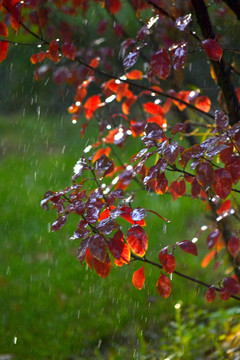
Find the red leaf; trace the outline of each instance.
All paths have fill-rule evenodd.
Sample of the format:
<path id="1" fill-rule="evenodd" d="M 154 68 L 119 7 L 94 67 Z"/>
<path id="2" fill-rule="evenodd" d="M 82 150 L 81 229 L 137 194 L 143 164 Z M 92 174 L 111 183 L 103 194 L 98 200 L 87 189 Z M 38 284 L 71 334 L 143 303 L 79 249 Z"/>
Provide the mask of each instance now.
<path id="1" fill-rule="evenodd" d="M 162 263 L 163 267 L 163 269 L 166 273 L 170 273 L 169 274 L 174 272 L 176 266 L 176 262 L 174 256 L 171 254 L 166 254 L 164 257 L 164 259 Z"/>
<path id="2" fill-rule="evenodd" d="M 184 66 L 187 58 L 187 49 L 188 51 L 187 43 L 183 42 L 182 42 L 178 44 L 177 43 L 177 47 L 175 51 L 174 49 L 173 60 L 173 66 L 176 71 L 177 71 L 181 70 Z"/>
<path id="3" fill-rule="evenodd" d="M 93 265 L 96 272 L 100 277 L 105 278 L 106 278 L 110 271 L 111 267 L 111 263 L 108 253 L 107 255 L 104 262 L 102 262 L 98 260 L 95 258 L 93 258 Z"/>
<path id="4" fill-rule="evenodd" d="M 206 292 L 206 294 L 205 295 L 208 302 L 211 303 L 215 300 L 216 296 L 215 288 L 212 284 L 212 286 L 210 286 Z"/>
<path id="5" fill-rule="evenodd" d="M 197 98 L 195 105 L 197 108 L 205 112 L 209 112 L 209 111 L 211 107 L 211 99 L 210 101 L 209 97 L 205 96 L 201 96 Z"/>
<path id="6" fill-rule="evenodd" d="M 168 189 L 168 181 L 166 177 L 164 172 L 160 174 L 157 177 L 157 182 L 155 186 L 155 192 L 160 195 L 165 193 Z"/>
<path id="7" fill-rule="evenodd" d="M 153 73 L 161 79 L 164 80 L 169 76 L 171 68 L 171 64 L 169 55 L 167 50 L 163 48 L 162 48 L 151 57 L 150 62 L 151 70 L 152 68 Z"/>
<path id="8" fill-rule="evenodd" d="M 71 43 L 65 42 L 62 46 L 62 51 L 63 55 L 71 60 L 75 60 L 76 56 L 76 47 Z"/>
<path id="9" fill-rule="evenodd" d="M 30 58 L 30 59 L 32 63 L 32 64 L 36 64 L 39 63 L 45 59 L 46 55 L 46 53 L 44 52 L 38 52 L 40 53 L 33 54 Z"/>
<path id="10" fill-rule="evenodd" d="M 132 279 L 133 284 L 137 289 L 141 290 L 143 288 L 145 281 L 145 269 L 143 265 L 141 268 L 134 272 Z"/>
<path id="11" fill-rule="evenodd" d="M 172 164 L 174 164 L 176 162 L 179 152 L 179 147 L 177 142 L 173 141 L 173 142 L 169 144 L 164 148 L 163 155 L 166 160 Z"/>
<path id="12" fill-rule="evenodd" d="M 240 179 L 240 158 L 236 155 L 231 155 L 233 156 L 229 157 L 225 164 L 225 168 L 230 174 L 232 178 L 233 183 L 236 184 L 237 184 Z"/>
<path id="13" fill-rule="evenodd" d="M 92 117 L 94 112 L 98 107 L 101 102 L 100 96 L 98 95 L 94 95 L 90 97 L 89 97 L 86 101 L 84 105 L 86 119 L 87 118 L 89 121 Z"/>
<path id="14" fill-rule="evenodd" d="M 206 53 L 209 58 L 214 61 L 220 61 L 222 57 L 223 52 L 221 47 L 217 41 L 213 39 L 207 39 L 203 41 L 202 42 L 203 46 Z"/>
<path id="15" fill-rule="evenodd" d="M 220 235 L 221 235 L 219 230 L 217 229 L 216 229 L 210 233 L 207 238 L 207 243 L 208 249 L 212 249 L 216 244 L 220 237 Z"/>
<path id="16" fill-rule="evenodd" d="M 7 56 L 9 43 L 5 41 L 0 41 L 0 63 L 4 61 L 6 57 Z"/>
<path id="17" fill-rule="evenodd" d="M 199 184 L 203 187 L 204 191 L 206 191 L 213 185 L 214 181 L 214 170 L 211 164 L 207 162 L 204 162 L 199 165 L 196 170 L 196 178 Z"/>
<path id="18" fill-rule="evenodd" d="M 87 248 L 85 254 L 85 260 L 87 264 L 90 268 L 92 270 L 94 266 L 94 259 L 91 254 L 89 248 Z"/>
<path id="19" fill-rule="evenodd" d="M 126 74 L 127 78 L 131 80 L 135 80 L 142 79 L 143 73 L 142 75 L 142 71 L 138 70 L 133 70 L 131 71 Z"/>
<path id="20" fill-rule="evenodd" d="M 220 215 L 224 213 L 229 211 L 230 210 L 232 205 L 231 204 L 231 200 L 227 200 L 223 202 L 217 211 L 217 214 Z"/>
<path id="21" fill-rule="evenodd" d="M 198 250 L 196 244 L 188 240 L 184 240 L 180 242 L 175 243 L 184 251 L 190 254 L 197 256 L 198 254 Z"/>
<path id="22" fill-rule="evenodd" d="M 161 297 L 166 298 L 170 295 L 171 291 L 171 283 L 168 277 L 162 273 L 161 274 L 158 280 L 156 287 L 158 292 Z"/>
<path id="23" fill-rule="evenodd" d="M 7 26 L 1 21 L 0 22 L 0 36 L 7 37 L 8 37 L 9 34 Z"/>
<path id="24" fill-rule="evenodd" d="M 58 41 L 57 40 L 53 40 L 53 42 L 52 40 L 49 46 L 49 51 L 47 53 L 47 57 L 51 60 L 55 62 L 58 62 L 59 60 L 58 43 Z"/>
<path id="25" fill-rule="evenodd" d="M 240 290 L 240 285 L 238 281 L 232 277 L 228 277 L 223 279 L 223 285 L 226 290 L 231 294 L 235 295 L 239 294 Z"/>
<path id="26" fill-rule="evenodd" d="M 92 160 L 93 163 L 95 163 L 103 154 L 108 157 L 111 151 L 111 148 L 109 147 L 104 147 L 106 148 L 99 149 L 95 154 Z"/>
<path id="27" fill-rule="evenodd" d="M 180 123 L 176 123 L 178 124 L 175 124 L 172 130 L 172 135 L 174 135 L 179 132 L 186 132 L 187 128 L 187 124 Z"/>
<path id="28" fill-rule="evenodd" d="M 130 248 L 129 247 L 124 241 L 122 232 L 119 230 L 114 234 L 113 238 L 109 240 L 108 246 L 111 253 L 114 257 L 114 258 L 123 263 L 128 264 L 130 260 L 131 254 Z"/>
<path id="29" fill-rule="evenodd" d="M 224 144 L 228 146 L 228 147 L 221 151 L 219 155 L 220 155 L 220 158 L 223 163 L 225 163 L 230 159 L 233 152 L 233 144 Z"/>
<path id="30" fill-rule="evenodd" d="M 232 186 L 232 178 L 230 174 L 226 169 L 219 168 L 215 170 L 215 181 L 213 185 L 213 188 L 217 196 L 218 195 L 221 199 L 225 199 L 231 192 Z"/>
<path id="31" fill-rule="evenodd" d="M 107 9 L 113 14 L 115 14 L 119 11 L 121 7 L 121 3 L 120 0 L 105 0 L 105 4 Z"/>
<path id="32" fill-rule="evenodd" d="M 232 236 L 229 240 L 227 245 L 229 253 L 234 257 L 236 257 L 240 249 L 240 241 L 238 237 L 234 236 Z"/>
<path id="33" fill-rule="evenodd" d="M 127 242 L 133 252 L 134 253 L 139 256 L 142 257 L 144 256 L 147 250 L 148 246 L 148 240 L 147 235 L 143 228 L 142 227 L 138 225 L 134 225 L 128 230 L 127 235 Z"/>
<path id="34" fill-rule="evenodd" d="M 107 243 L 103 235 L 95 234 L 96 235 L 92 236 L 89 242 L 89 249 L 91 253 L 92 256 L 96 259 L 104 263 L 107 255 Z"/>
<path id="35" fill-rule="evenodd" d="M 199 195 L 201 190 L 201 186 L 200 185 L 196 179 L 195 177 L 194 179 L 191 186 L 191 194 L 192 198 L 195 198 Z"/>
<path id="36" fill-rule="evenodd" d="M 231 296 L 231 293 L 228 291 L 227 290 L 225 287 L 222 287 L 220 290 L 220 297 L 223 301 L 227 301 Z"/>
<path id="37" fill-rule="evenodd" d="M 161 250 L 159 253 L 159 260 L 161 264 L 163 263 L 168 252 L 168 246 L 167 246 L 162 249 Z"/>
<path id="38" fill-rule="evenodd" d="M 214 115 L 215 119 L 216 125 L 221 128 L 226 128 L 228 126 L 229 122 L 229 118 L 224 112 L 220 110 L 216 110 Z"/>

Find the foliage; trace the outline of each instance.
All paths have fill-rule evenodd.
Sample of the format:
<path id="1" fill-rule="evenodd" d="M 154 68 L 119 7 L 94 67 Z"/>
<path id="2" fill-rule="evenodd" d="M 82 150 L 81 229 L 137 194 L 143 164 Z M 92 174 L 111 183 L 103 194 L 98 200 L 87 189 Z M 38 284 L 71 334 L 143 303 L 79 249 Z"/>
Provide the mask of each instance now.
<path id="1" fill-rule="evenodd" d="M 152 265 L 160 270 L 156 284 L 157 291 L 161 297 L 166 298 L 171 294 L 171 273 L 207 287 L 206 299 L 212 303 L 217 291 L 223 301 L 232 297 L 239 300 L 240 285 L 239 280 L 240 245 L 238 224 L 239 218 L 240 143 L 239 102 L 240 92 L 236 85 L 239 74 L 237 59 L 236 39 L 224 32 L 223 15 L 232 18 L 239 17 L 239 9 L 227 1 L 207 6 L 203 0 L 194 0 L 186 2 L 155 1 L 94 1 L 92 5 L 87 1 L 74 1 L 1 0 L 1 12 L 4 18 L 0 23 L 0 61 L 5 61 L 10 43 L 28 44 L 17 39 L 23 30 L 37 42 L 29 44 L 41 48 L 31 54 L 31 63 L 36 67 L 34 75 L 36 81 L 42 80 L 52 72 L 54 81 L 57 85 L 73 87 L 75 92 L 73 103 L 68 109 L 74 124 L 80 123 L 82 137 L 90 123 L 96 119 L 100 130 L 96 141 L 86 146 L 84 153 L 75 166 L 71 185 L 60 191 L 47 190 L 41 204 L 47 211 L 50 205 L 58 214 L 51 227 L 51 231 L 58 231 L 64 227 L 70 216 L 78 216 L 79 222 L 70 240 L 81 240 L 78 252 L 79 263 L 84 262 L 102 278 L 107 278 L 113 263 L 120 268 L 134 261 Z M 145 257 L 151 245 L 148 234 L 148 217 L 155 215 L 159 222 L 178 222 L 178 219 L 167 219 L 164 213 L 134 205 L 134 184 L 143 191 L 154 193 L 162 197 L 170 193 L 174 201 L 189 194 L 189 200 L 197 199 L 205 203 L 210 220 L 208 225 L 202 227 L 193 240 L 179 239 L 159 250 L 159 262 L 153 261 Z M 223 279 L 216 279 L 214 286 L 175 270 L 181 252 L 198 257 L 197 242 L 201 233 L 208 229 L 207 246 L 209 251 L 200 264 L 205 268 L 213 258 L 216 262 L 215 267 L 224 266 L 223 258 L 227 254 L 231 262 L 231 272 L 227 268 Z M 206 92 L 202 83 L 197 77 L 191 78 L 191 69 L 195 67 L 194 54 L 200 55 L 204 77 L 215 85 L 214 96 Z M 101 17 L 93 34 L 88 34 L 86 25 L 92 9 L 101 9 Z M 122 18 L 126 10 L 133 12 L 137 31 L 130 36 Z M 145 269 L 142 265 L 133 275 L 133 284 L 138 289 L 142 289 L 145 281 Z M 112 22 L 117 45 L 112 50 L 107 41 L 107 27 Z M 127 162 L 123 161 L 117 149 L 124 151 L 130 141 L 133 152 Z M 90 39 L 88 43 L 79 41 L 79 32 Z M 80 30 L 74 20 L 82 18 L 82 25 Z M 177 113 L 177 124 L 172 119 L 173 113 Z"/>

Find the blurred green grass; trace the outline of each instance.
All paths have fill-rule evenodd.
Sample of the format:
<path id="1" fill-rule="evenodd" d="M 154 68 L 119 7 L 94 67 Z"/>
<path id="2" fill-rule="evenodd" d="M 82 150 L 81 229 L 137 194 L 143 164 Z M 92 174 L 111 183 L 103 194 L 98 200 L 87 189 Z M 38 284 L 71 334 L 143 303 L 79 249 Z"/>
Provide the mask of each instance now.
<path id="1" fill-rule="evenodd" d="M 169 328 L 168 336 L 170 342 L 175 333 L 169 324 L 175 319 L 175 304 L 181 300 L 183 309 L 209 308 L 204 298 L 204 289 L 182 279 L 173 277 L 173 293 L 166 301 L 159 297 L 156 291 L 156 284 L 160 271 L 146 265 L 146 285 L 142 291 L 136 290 L 131 284 L 132 273 L 143 264 L 135 262 L 121 269 L 113 267 L 109 276 L 104 281 L 76 260 L 78 241 L 68 242 L 78 220 L 74 215 L 59 233 L 49 233 L 50 226 L 56 215 L 54 211 L 44 212 L 40 205 L 43 194 L 50 189 L 57 190 L 70 184 L 73 166 L 81 155 L 87 141 L 91 142 L 95 132 L 94 125 L 87 130 L 86 139 L 81 139 L 78 127 L 72 125 L 69 118 L 45 117 L 31 115 L 23 116 L 19 114 L 0 117 L 1 145 L 0 193 L 1 209 L 0 295 L 1 322 L 0 327 L 0 354 L 13 354 L 15 359 L 123 359 L 138 358 L 139 349 L 144 353 L 147 345 L 154 352 L 152 359 L 161 357 L 155 354 L 166 340 L 166 328 Z M 138 191 L 134 206 L 143 206 L 157 211 L 173 221 L 166 227 L 161 220 L 152 214 L 147 217 L 147 229 L 149 236 L 149 246 L 148 257 L 157 261 L 159 249 L 168 244 L 174 244 L 177 240 L 192 239 L 204 221 L 201 215 L 201 205 L 197 200 L 191 201 L 183 197 L 176 202 L 168 195 L 162 197 Z M 200 268 L 199 259 L 178 250 L 176 257 L 178 270 L 200 278 L 209 282 L 217 276 L 210 271 L 205 272 Z M 200 259 L 206 251 L 205 246 L 200 244 Z M 219 305 L 218 299 L 211 309 L 216 309 Z M 133 151 L 129 142 L 126 152 Z"/>

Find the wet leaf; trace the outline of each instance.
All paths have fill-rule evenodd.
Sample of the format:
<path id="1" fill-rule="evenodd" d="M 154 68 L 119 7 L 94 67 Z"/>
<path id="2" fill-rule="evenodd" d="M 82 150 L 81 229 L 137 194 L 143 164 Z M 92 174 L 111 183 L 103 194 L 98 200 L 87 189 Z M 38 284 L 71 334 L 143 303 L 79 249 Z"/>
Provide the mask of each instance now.
<path id="1" fill-rule="evenodd" d="M 145 128 L 146 134 L 147 134 L 147 138 L 154 140 L 162 139 L 166 138 L 166 137 L 161 127 L 157 124 L 153 122 L 154 123 L 148 123 Z"/>
<path id="2" fill-rule="evenodd" d="M 130 213 L 132 214 L 130 214 L 133 221 L 139 221 L 145 218 L 146 216 L 146 210 L 144 208 L 140 207 L 136 208 Z"/>
<path id="3" fill-rule="evenodd" d="M 83 239 L 78 249 L 78 260 L 82 263 L 84 261 L 86 253 L 87 250 L 89 245 L 90 237 Z"/>
<path id="4" fill-rule="evenodd" d="M 184 241 L 177 242 L 176 245 L 178 245 L 183 251 L 196 256 L 198 255 L 198 250 L 196 244 L 191 241 L 187 240 L 182 240 Z"/>
<path id="5" fill-rule="evenodd" d="M 166 254 L 164 257 L 164 259 L 162 263 L 163 269 L 166 273 L 170 273 L 169 274 L 174 272 L 176 266 L 176 262 L 174 256 L 171 254 Z"/>
<path id="6" fill-rule="evenodd" d="M 95 206 L 91 204 L 89 206 L 88 204 L 86 215 L 85 217 L 88 222 L 92 224 L 96 223 L 98 219 L 100 210 Z"/>
<path id="7" fill-rule="evenodd" d="M 208 249 L 212 249 L 216 244 L 219 239 L 221 234 L 219 230 L 217 229 L 213 230 L 208 236 L 207 239 L 207 243 Z"/>
<path id="8" fill-rule="evenodd" d="M 224 112 L 220 110 L 216 110 L 214 115 L 215 119 L 216 125 L 221 128 L 226 128 L 228 126 L 229 122 L 229 118 Z"/>
<path id="9" fill-rule="evenodd" d="M 213 185 L 215 177 L 214 170 L 212 166 L 209 162 L 203 162 L 197 167 L 196 174 L 196 179 L 201 186 L 203 187 L 204 191 L 206 191 Z"/>
<path id="10" fill-rule="evenodd" d="M 171 64 L 169 55 L 167 50 L 163 48 L 162 48 L 153 55 L 152 56 L 150 60 L 150 65 L 154 75 L 158 76 L 160 79 L 164 80 L 169 76 L 171 69 Z"/>
<path id="11" fill-rule="evenodd" d="M 171 283 L 168 277 L 162 273 L 161 274 L 157 282 L 157 286 L 156 284 L 157 290 L 158 292 L 161 297 L 166 298 L 170 295 L 171 291 Z"/>
<path id="12" fill-rule="evenodd" d="M 225 169 L 230 173 L 233 183 L 236 185 L 240 179 L 240 159 L 238 155 L 231 155 L 233 156 L 229 157 L 225 164 Z"/>
<path id="13" fill-rule="evenodd" d="M 89 249 L 91 253 L 92 256 L 96 259 L 102 262 L 105 262 L 106 257 L 107 253 L 107 244 L 106 240 L 103 235 L 97 234 L 96 234 L 90 238 L 89 245 Z"/>
<path id="14" fill-rule="evenodd" d="M 220 290 L 220 296 L 221 300 L 226 301 L 231 297 L 231 293 L 224 287 L 223 286 Z"/>
<path id="15" fill-rule="evenodd" d="M 123 63 L 125 70 L 127 70 L 133 66 L 137 62 L 139 55 L 140 50 L 138 48 L 134 48 L 133 50 L 132 48 L 132 52 L 131 50 L 128 55 L 124 58 Z"/>
<path id="16" fill-rule="evenodd" d="M 234 235 L 229 239 L 227 246 L 229 253 L 235 258 L 239 252 L 240 248 L 240 241 L 238 237 Z"/>
<path id="17" fill-rule="evenodd" d="M 211 250 L 203 259 L 201 263 L 202 268 L 206 268 L 211 260 L 213 259 L 211 258 L 214 258 L 217 252 L 215 251 L 217 250 Z"/>
<path id="18" fill-rule="evenodd" d="M 164 172 L 160 174 L 157 177 L 157 182 L 155 188 L 155 192 L 160 195 L 164 194 L 168 189 L 168 181 L 166 177 Z"/>
<path id="19" fill-rule="evenodd" d="M 110 271 L 111 267 L 111 263 L 109 255 L 107 254 L 104 262 L 102 262 L 97 259 L 93 257 L 93 266 L 98 276 L 103 277 L 101 278 L 106 278 L 108 275 Z"/>
<path id="20" fill-rule="evenodd" d="M 226 290 L 231 294 L 235 295 L 239 294 L 240 290 L 240 285 L 238 281 L 232 277 L 227 277 L 223 279 L 223 285 Z"/>
<path id="21" fill-rule="evenodd" d="M 221 199 L 225 199 L 231 192 L 232 186 L 232 178 L 230 174 L 226 169 L 219 168 L 215 170 L 215 181 L 213 185 L 213 188 L 217 196 L 218 195 Z"/>
<path id="22" fill-rule="evenodd" d="M 209 58 L 214 61 L 220 61 L 222 57 L 223 52 L 221 47 L 217 41 L 213 39 L 207 39 L 203 41 L 202 42 L 203 46 L 206 53 Z"/>
<path id="23" fill-rule="evenodd" d="M 114 257 L 116 259 L 119 261 L 123 262 L 121 263 L 129 264 L 131 255 L 131 252 L 129 247 L 124 241 L 123 235 L 122 231 L 118 230 L 114 235 L 113 238 L 109 240 L 108 246 L 111 253 Z"/>
<path id="24" fill-rule="evenodd" d="M 215 288 L 212 284 L 212 286 L 210 286 L 206 292 L 206 294 L 205 295 L 208 302 L 211 303 L 215 300 L 216 296 Z"/>
<path id="25" fill-rule="evenodd" d="M 51 227 L 51 231 L 59 231 L 65 224 L 67 220 L 67 215 L 62 215 L 64 216 L 59 216 L 57 220 L 53 223 Z"/>
<path id="26" fill-rule="evenodd" d="M 179 152 L 179 148 L 178 143 L 173 141 L 173 142 L 169 144 L 165 147 L 163 151 L 163 155 L 166 160 L 172 164 L 174 164 L 176 162 Z"/>
<path id="27" fill-rule="evenodd" d="M 143 228 L 142 227 L 138 225 L 134 225 L 128 230 L 127 235 L 127 242 L 130 247 L 132 251 L 132 252 L 141 257 L 144 256 L 147 250 L 148 246 L 148 240 L 147 235 Z"/>
<path id="28" fill-rule="evenodd" d="M 174 49 L 173 60 L 173 66 L 174 70 L 178 71 L 182 69 L 184 67 L 187 57 L 188 47 L 186 42 L 183 42 L 179 43 L 176 49 L 175 51 Z"/>
<path id="29" fill-rule="evenodd" d="M 175 22 L 175 25 L 178 30 L 183 31 L 184 31 L 189 24 L 192 20 L 192 14 L 190 13 L 182 17 L 178 17 Z"/>
<path id="30" fill-rule="evenodd" d="M 174 135 L 179 132 L 183 132 L 185 133 L 187 129 L 187 124 L 180 123 L 176 123 L 178 124 L 175 124 L 172 130 L 172 135 Z"/>
<path id="31" fill-rule="evenodd" d="M 196 179 L 195 177 L 194 179 L 191 186 L 191 194 L 192 198 L 195 198 L 199 195 L 201 190 L 201 186 L 200 185 Z"/>
<path id="32" fill-rule="evenodd" d="M 114 230 L 117 228 L 119 228 L 119 225 L 114 221 L 116 220 L 108 218 L 101 221 L 99 223 L 96 227 L 100 232 L 105 234 L 108 235 Z"/>
<path id="33" fill-rule="evenodd" d="M 134 287 L 135 287 L 140 290 L 143 288 L 145 281 L 145 269 L 143 265 L 141 268 L 135 271 L 133 275 L 132 280 Z"/>

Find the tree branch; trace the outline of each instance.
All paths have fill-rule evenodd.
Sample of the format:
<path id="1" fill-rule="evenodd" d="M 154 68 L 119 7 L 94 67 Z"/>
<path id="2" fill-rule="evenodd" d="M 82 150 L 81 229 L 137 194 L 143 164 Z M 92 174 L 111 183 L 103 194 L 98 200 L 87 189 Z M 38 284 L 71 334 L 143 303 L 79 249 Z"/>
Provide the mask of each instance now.
<path id="1" fill-rule="evenodd" d="M 227 65 L 223 59 L 219 61 L 211 61 L 212 66 L 216 75 L 217 81 L 222 91 L 226 104 L 228 112 L 230 119 L 230 124 L 232 125 L 238 122 L 240 117 L 240 107 L 233 83 L 232 83 L 230 75 L 231 75 L 231 69 Z M 198 23 L 205 40 L 210 38 L 215 39 L 216 37 L 211 22 L 206 5 L 205 6 L 204 0 L 191 0 Z"/>
<path id="2" fill-rule="evenodd" d="M 212 285 L 197 279 L 185 274 L 175 270 L 173 273 L 174 274 L 181 277 L 186 279 L 203 286 L 208 288 Z M 156 267 L 160 269 L 163 269 L 162 265 L 159 264 L 150 260 L 149 260 L 145 257 L 141 258 L 133 254 L 130 256 L 136 260 L 144 262 Z M 239 301 L 240 301 L 240 297 L 233 295 L 231 295 L 231 297 Z M 217 287 L 214 286 L 214 289 L 219 292 L 220 292 L 221 289 Z"/>

